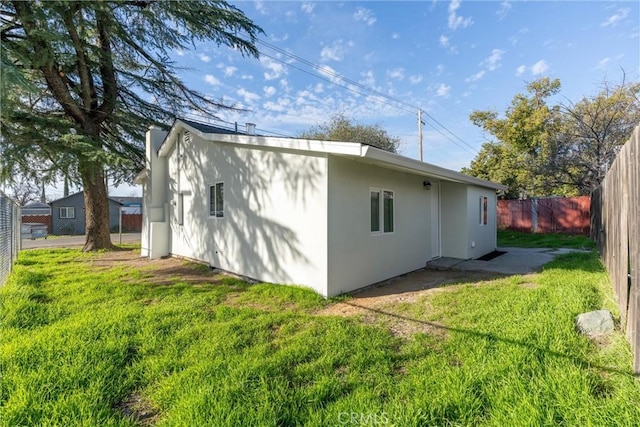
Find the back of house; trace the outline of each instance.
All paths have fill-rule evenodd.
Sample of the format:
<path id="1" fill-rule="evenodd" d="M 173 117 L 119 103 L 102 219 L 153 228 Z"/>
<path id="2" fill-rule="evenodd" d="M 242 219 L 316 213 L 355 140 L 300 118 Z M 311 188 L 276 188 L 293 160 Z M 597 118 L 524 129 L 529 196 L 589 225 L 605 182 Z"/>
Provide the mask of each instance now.
<path id="1" fill-rule="evenodd" d="M 135 180 L 143 186 L 142 255 L 152 258 L 175 255 L 198 260 L 218 268 L 263 281 L 309 286 L 324 296 L 337 295 L 424 267 L 429 260 L 442 256 L 474 259 L 494 250 L 496 245 L 496 191 L 506 187 L 364 145 L 353 143 L 270 137 L 240 133 L 186 120 L 177 120 L 168 133 L 152 127 L 147 134 L 146 167 Z"/>

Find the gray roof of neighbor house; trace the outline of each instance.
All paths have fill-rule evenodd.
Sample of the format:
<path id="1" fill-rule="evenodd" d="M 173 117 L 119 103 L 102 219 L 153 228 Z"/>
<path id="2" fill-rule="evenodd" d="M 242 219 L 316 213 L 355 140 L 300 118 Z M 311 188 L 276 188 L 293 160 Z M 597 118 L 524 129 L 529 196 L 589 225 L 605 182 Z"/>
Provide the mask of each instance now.
<path id="1" fill-rule="evenodd" d="M 126 207 L 141 206 L 142 204 L 142 198 L 140 197 L 131 197 L 109 196 L 109 199 L 118 203 Z"/>
<path id="2" fill-rule="evenodd" d="M 26 204 L 21 208 L 21 212 L 23 216 L 36 215 L 51 215 L 51 208 L 48 204 L 39 202 L 31 202 Z"/>
<path id="3" fill-rule="evenodd" d="M 108 196 L 108 199 L 123 206 L 142 206 L 142 197 L 116 196 Z M 51 202 L 51 204 L 57 203 L 65 199 L 76 196 L 83 193 L 82 191 L 57 199 Z"/>

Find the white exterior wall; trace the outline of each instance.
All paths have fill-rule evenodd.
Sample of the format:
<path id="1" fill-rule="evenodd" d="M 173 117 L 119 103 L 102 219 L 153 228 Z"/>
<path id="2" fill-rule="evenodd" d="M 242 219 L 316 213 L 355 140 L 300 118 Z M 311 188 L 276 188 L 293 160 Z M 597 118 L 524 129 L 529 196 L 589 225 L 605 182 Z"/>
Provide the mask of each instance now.
<path id="1" fill-rule="evenodd" d="M 327 290 L 327 155 L 307 153 L 301 155 L 285 149 L 251 147 L 202 140 L 192 133 L 192 141 L 188 143 L 179 142 L 168 156 L 169 178 L 170 253 L 203 261 L 216 267 L 267 282 L 305 285 L 326 296 Z M 224 182 L 224 218 L 209 217 L 209 185 Z M 184 224 L 178 225 L 179 193 L 183 193 Z"/>
<path id="2" fill-rule="evenodd" d="M 441 225 L 442 257 L 449 257 L 465 259 L 470 257 L 468 249 L 469 244 L 468 228 L 467 185 L 446 181 L 442 181 L 441 186 Z"/>
<path id="3" fill-rule="evenodd" d="M 392 170 L 338 157 L 330 156 L 329 161 L 329 225 L 328 242 L 329 296 L 353 290 L 424 267 L 427 260 L 431 259 L 431 238 L 430 213 L 431 193 L 423 189 L 424 177 Z M 372 234 L 370 230 L 370 188 L 394 190 L 394 232 L 387 234 Z"/>
<path id="4" fill-rule="evenodd" d="M 497 201 L 496 192 L 490 189 L 474 186 L 468 186 L 467 192 L 468 210 L 468 230 L 470 242 L 468 256 L 470 258 L 478 258 L 495 250 L 497 243 Z M 487 224 L 485 225 L 480 223 L 480 197 L 487 197 Z"/>
<path id="5" fill-rule="evenodd" d="M 169 244 L 168 233 L 151 232 L 163 228 L 154 224 L 166 222 L 165 214 L 167 197 L 167 163 L 165 158 L 158 157 L 157 152 L 168 132 L 152 126 L 146 134 L 145 159 L 146 168 L 148 175 L 143 184 L 142 228 L 141 233 L 141 255 L 156 258 L 167 255 L 169 251 Z"/>

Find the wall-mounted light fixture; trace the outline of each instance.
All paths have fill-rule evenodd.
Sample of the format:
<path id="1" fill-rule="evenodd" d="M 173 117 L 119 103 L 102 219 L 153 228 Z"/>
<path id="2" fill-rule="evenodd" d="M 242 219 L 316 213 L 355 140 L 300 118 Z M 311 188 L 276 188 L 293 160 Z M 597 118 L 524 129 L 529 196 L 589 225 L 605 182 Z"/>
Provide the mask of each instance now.
<path id="1" fill-rule="evenodd" d="M 432 183 L 431 185 L 430 181 L 423 181 L 423 188 L 428 191 L 431 189 Z"/>

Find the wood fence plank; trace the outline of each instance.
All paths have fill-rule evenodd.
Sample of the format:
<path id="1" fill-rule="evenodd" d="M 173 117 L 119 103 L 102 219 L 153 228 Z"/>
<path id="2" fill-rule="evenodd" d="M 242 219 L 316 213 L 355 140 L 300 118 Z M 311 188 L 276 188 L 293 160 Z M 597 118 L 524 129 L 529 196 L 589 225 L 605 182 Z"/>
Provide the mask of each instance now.
<path id="1" fill-rule="evenodd" d="M 634 356 L 633 369 L 635 374 L 640 374 L 640 126 L 638 126 L 620 152 L 611 166 L 599 188 L 592 193 L 590 222 L 591 226 L 591 236 L 596 243 L 602 260 L 608 271 L 613 289 L 620 309 L 621 327 L 630 343 Z"/>

